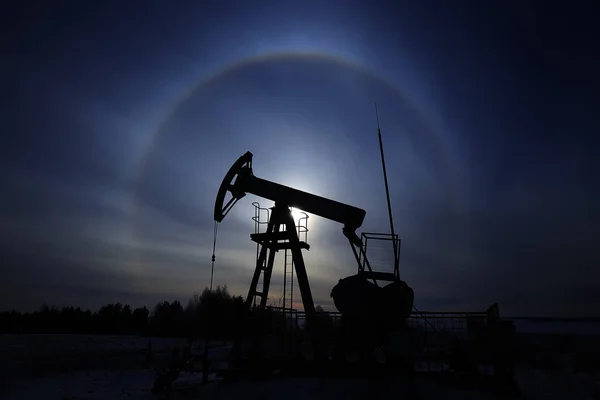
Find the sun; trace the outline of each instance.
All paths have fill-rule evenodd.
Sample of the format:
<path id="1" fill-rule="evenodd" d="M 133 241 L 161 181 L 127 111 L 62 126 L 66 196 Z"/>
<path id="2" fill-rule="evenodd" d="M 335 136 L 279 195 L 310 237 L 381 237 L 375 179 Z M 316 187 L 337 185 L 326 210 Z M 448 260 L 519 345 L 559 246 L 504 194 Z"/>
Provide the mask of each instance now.
<path id="1" fill-rule="evenodd" d="M 290 207 L 293 219 L 296 226 L 299 224 L 299 219 L 307 216 L 306 215 L 302 210 L 292 207 Z"/>

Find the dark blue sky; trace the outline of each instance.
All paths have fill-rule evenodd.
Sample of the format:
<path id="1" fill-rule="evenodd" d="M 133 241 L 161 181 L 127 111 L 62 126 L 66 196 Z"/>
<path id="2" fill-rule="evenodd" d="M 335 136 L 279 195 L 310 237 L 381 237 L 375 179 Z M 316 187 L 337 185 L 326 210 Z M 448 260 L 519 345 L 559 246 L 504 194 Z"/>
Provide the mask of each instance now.
<path id="1" fill-rule="evenodd" d="M 525 1 L 413 1 L 409 2 L 345 1 L 239 1 L 208 2 L 117 1 L 17 1 L 0 12 L 2 36 L 0 181 L 3 189 L 0 199 L 0 309 L 32 310 L 44 302 L 95 308 L 109 301 L 151 306 L 160 299 L 185 299 L 208 284 L 212 241 L 212 209 L 219 184 L 232 163 L 248 149 L 254 153 L 254 173 L 260 177 L 329 197 L 367 210 L 363 231 L 388 231 L 373 103 L 378 103 L 385 145 L 396 227 L 403 239 L 401 276 L 415 288 L 417 308 L 431 310 L 480 310 L 497 301 L 506 315 L 596 315 L 600 314 L 599 253 L 600 224 L 597 150 L 600 55 L 597 43 L 597 7 L 593 1 L 538 5 Z M 252 200 L 268 206 L 270 202 L 249 196 L 238 204 L 219 229 L 215 283 L 228 285 L 233 292 L 245 295 L 253 271 Z M 305 256 L 316 303 L 332 309 L 328 290 L 341 278 L 356 272 L 351 252 L 338 224 L 312 216 L 309 220 L 311 251 Z M 281 267 L 273 281 L 273 299 L 281 287 Z"/>

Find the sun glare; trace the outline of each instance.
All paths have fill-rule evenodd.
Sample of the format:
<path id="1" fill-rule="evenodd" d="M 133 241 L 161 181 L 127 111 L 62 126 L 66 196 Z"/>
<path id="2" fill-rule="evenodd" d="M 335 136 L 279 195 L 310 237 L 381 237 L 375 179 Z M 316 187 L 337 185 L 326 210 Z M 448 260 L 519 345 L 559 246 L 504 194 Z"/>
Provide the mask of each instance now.
<path id="1" fill-rule="evenodd" d="M 293 207 L 291 207 L 292 216 L 294 220 L 296 227 L 297 225 L 298 227 L 300 218 L 306 217 L 306 214 L 302 211 Z M 305 223 L 302 224 L 305 225 Z"/>

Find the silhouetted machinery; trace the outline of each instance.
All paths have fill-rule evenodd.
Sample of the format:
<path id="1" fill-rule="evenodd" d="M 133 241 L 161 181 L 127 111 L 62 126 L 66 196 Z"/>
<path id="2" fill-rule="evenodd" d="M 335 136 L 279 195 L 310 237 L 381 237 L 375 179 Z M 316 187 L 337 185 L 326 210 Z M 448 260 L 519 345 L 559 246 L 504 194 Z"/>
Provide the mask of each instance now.
<path id="1" fill-rule="evenodd" d="M 256 177 L 252 169 L 252 152 L 246 152 L 233 165 L 225 176 L 217 195 L 214 212 L 214 220 L 221 223 L 236 202 L 249 193 L 275 202 L 267 226 L 266 232 L 252 234 L 251 239 L 261 245 L 254 273 L 246 300 L 246 306 L 250 308 L 255 298 L 260 297 L 259 308 L 264 309 L 266 305 L 276 252 L 287 248 L 291 251 L 298 285 L 306 315 L 306 321 L 308 328 L 315 322 L 315 307 L 301 249 L 309 249 L 308 243 L 300 241 L 290 207 L 296 208 L 304 211 L 343 224 L 342 233 L 347 238 L 358 264 L 358 273 L 342 279 L 332 288 L 331 295 L 337 308 L 346 320 L 347 331 L 357 331 L 353 328 L 368 326 L 374 335 L 378 337 L 387 330 L 402 326 L 412 311 L 414 296 L 413 290 L 399 278 L 398 265 L 398 255 L 395 250 L 394 272 L 376 272 L 371 269 L 362 240 L 358 236 L 356 232 L 362 225 L 366 212 L 362 209 Z M 263 277 L 262 291 L 256 290 L 262 273 Z M 399 243 L 398 237 L 394 235 L 395 244 Z M 379 282 L 387 282 L 386 286 L 381 287 Z M 231 199 L 225 201 L 229 194 Z"/>

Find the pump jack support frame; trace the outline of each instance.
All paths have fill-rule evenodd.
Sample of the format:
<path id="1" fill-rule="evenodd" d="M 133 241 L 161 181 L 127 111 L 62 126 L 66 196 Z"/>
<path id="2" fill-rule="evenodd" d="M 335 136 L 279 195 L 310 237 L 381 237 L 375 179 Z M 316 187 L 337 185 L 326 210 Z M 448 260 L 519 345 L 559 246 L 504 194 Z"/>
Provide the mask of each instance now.
<path id="1" fill-rule="evenodd" d="M 262 310 L 266 307 L 275 257 L 277 251 L 287 249 L 291 250 L 296 277 L 308 323 L 310 326 L 314 317 L 315 308 L 309 281 L 302 253 L 302 249 L 309 250 L 310 246 L 305 242 L 300 240 L 296 230 L 296 226 L 289 206 L 281 203 L 276 202 L 272 209 L 266 232 L 251 234 L 251 239 L 261 246 L 255 269 L 246 300 L 246 309 L 250 308 L 256 295 L 260 297 L 260 309 Z M 263 287 L 261 292 L 256 290 L 260 279 L 261 273 L 263 274 Z M 281 230 L 281 225 L 285 226 L 285 230 Z"/>

